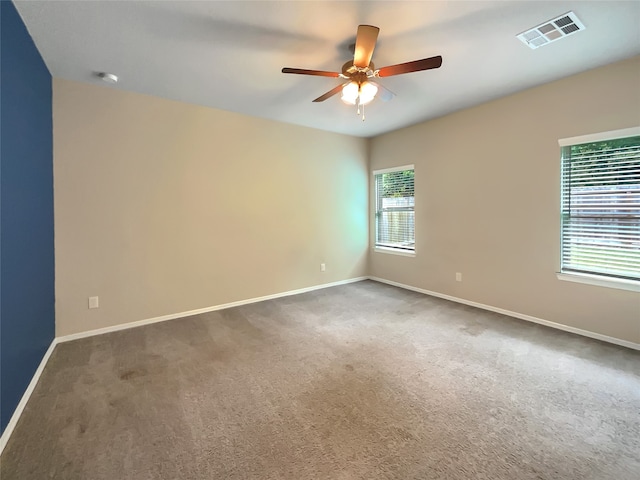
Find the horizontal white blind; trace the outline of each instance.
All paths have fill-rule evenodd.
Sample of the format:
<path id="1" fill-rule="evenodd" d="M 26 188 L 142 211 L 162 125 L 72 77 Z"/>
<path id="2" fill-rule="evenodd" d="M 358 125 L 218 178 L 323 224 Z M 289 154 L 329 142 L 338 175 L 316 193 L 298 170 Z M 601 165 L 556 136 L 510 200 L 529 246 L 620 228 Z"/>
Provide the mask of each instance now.
<path id="1" fill-rule="evenodd" d="M 374 172 L 375 178 L 376 212 L 376 246 L 394 248 L 410 251 L 415 251 L 415 203 L 414 172 L 413 168 L 385 171 L 381 173 Z"/>
<path id="2" fill-rule="evenodd" d="M 640 280 L 640 136 L 635 136 L 562 147 L 562 272 L 577 272 Z"/>

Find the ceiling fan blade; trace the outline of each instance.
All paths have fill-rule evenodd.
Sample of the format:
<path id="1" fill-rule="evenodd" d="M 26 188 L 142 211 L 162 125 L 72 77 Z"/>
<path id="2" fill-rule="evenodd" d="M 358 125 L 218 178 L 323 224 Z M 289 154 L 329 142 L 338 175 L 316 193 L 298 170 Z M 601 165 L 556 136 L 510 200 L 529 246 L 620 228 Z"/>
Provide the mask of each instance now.
<path id="1" fill-rule="evenodd" d="M 346 83 L 336 86 L 336 87 L 317 98 L 312 101 L 314 102 L 322 102 L 335 95 L 342 91 L 342 88 L 350 82 L 346 82 Z"/>
<path id="2" fill-rule="evenodd" d="M 359 25 L 358 27 L 354 55 L 354 66 L 361 68 L 365 68 L 369 66 L 376 43 L 379 32 L 379 28 L 374 26 L 366 25 Z"/>
<path id="3" fill-rule="evenodd" d="M 293 68 L 286 67 L 282 69 L 282 73 L 295 74 L 310 75 L 319 76 L 332 77 L 336 78 L 341 75 L 337 72 L 330 72 L 326 71 L 312 70 Z"/>
<path id="4" fill-rule="evenodd" d="M 439 68 L 442 63 L 442 56 L 436 56 L 428 58 L 380 68 L 376 74 L 380 77 L 384 77 L 432 69 Z"/>

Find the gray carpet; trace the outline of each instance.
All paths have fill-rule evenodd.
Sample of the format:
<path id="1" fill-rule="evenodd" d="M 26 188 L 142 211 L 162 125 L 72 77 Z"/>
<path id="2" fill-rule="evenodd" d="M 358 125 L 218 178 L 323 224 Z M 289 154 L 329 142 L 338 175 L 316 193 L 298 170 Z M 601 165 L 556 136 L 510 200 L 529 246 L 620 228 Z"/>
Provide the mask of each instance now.
<path id="1" fill-rule="evenodd" d="M 492 480 L 549 479 L 637 480 L 640 476 L 640 353 L 382 284 L 367 281 L 61 344 L 57 347 L 2 456 L 0 479 L 339 479 L 488 479 Z"/>

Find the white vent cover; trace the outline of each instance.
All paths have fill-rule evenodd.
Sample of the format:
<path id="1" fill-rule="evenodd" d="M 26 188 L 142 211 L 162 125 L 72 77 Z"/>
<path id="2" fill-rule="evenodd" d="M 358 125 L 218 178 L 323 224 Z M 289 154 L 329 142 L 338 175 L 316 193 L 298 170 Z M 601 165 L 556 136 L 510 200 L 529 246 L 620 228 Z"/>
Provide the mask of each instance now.
<path id="1" fill-rule="evenodd" d="M 586 28 L 573 12 L 569 12 L 558 17 L 543 23 L 518 35 L 516 37 L 532 49 L 536 49 L 572 34 L 581 31 Z"/>

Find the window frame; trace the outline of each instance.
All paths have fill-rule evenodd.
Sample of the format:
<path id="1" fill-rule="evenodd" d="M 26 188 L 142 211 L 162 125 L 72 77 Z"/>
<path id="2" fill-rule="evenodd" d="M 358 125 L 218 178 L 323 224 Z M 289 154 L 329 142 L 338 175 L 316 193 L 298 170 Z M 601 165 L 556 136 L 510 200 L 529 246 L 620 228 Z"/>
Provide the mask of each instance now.
<path id="1" fill-rule="evenodd" d="M 561 150 L 560 163 L 561 168 L 560 183 L 561 211 L 560 209 L 559 270 L 555 273 L 559 280 L 632 291 L 636 291 L 640 292 L 640 280 L 624 278 L 599 272 L 581 272 L 570 270 L 564 270 L 563 263 L 563 240 L 564 210 L 564 160 L 562 154 L 562 149 L 576 145 L 605 141 L 637 136 L 640 136 L 640 126 L 617 130 L 560 139 L 558 141 Z"/>
<path id="2" fill-rule="evenodd" d="M 413 220 L 414 240 L 413 248 L 404 248 L 382 245 L 378 245 L 378 226 L 379 216 L 378 193 L 378 187 L 376 179 L 377 176 L 383 174 L 411 170 L 414 172 L 414 183 L 415 181 L 415 164 L 410 164 L 408 165 L 372 170 L 372 172 L 374 207 L 373 211 L 374 221 L 374 235 L 373 250 L 378 253 L 382 253 L 410 257 L 416 257 L 415 230 L 416 226 L 415 211 L 415 182 L 414 185 L 414 201 L 413 210 L 414 216 Z"/>

